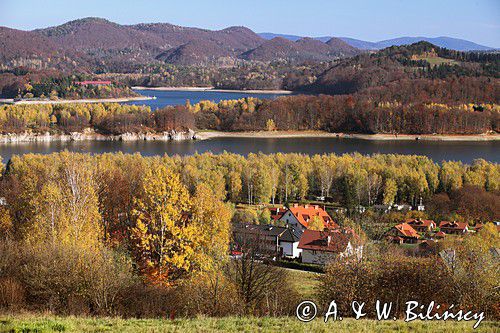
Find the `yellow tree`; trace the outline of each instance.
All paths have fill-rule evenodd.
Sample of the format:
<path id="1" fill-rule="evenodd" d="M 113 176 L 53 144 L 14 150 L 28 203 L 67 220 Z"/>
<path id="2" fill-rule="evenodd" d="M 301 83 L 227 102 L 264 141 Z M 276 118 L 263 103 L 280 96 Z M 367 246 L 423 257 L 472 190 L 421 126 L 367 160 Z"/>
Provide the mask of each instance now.
<path id="1" fill-rule="evenodd" d="M 319 231 L 323 231 L 324 229 L 324 224 L 322 220 L 317 216 L 314 216 L 308 225 L 308 229 L 313 230 Z"/>
<path id="2" fill-rule="evenodd" d="M 226 204 L 219 200 L 214 200 L 213 190 L 206 185 L 200 184 L 197 188 L 192 201 L 192 213 L 190 222 L 196 231 L 196 242 L 192 242 L 196 247 L 193 252 L 193 256 L 192 265 L 194 269 L 207 270 L 212 270 L 218 267 L 225 261 L 229 247 L 230 235 L 230 222 L 232 215 L 230 207 Z"/>
<path id="3" fill-rule="evenodd" d="M 186 271 L 190 269 L 190 262 L 186 259 L 193 255 L 193 250 L 191 243 L 197 231 L 188 222 L 189 197 L 188 190 L 182 184 L 178 175 L 171 172 L 164 165 L 155 163 L 147 168 L 144 176 L 141 195 L 136 201 L 133 213 L 135 217 L 135 225 L 131 230 L 131 237 L 135 241 L 137 254 L 142 266 L 143 271 L 156 282 L 165 283 Z"/>
<path id="4" fill-rule="evenodd" d="M 66 152 L 58 155 L 55 166 L 57 171 L 49 175 L 49 179 L 41 186 L 41 190 L 33 196 L 32 203 L 35 209 L 33 230 L 28 233 L 27 239 L 35 243 L 50 242 L 54 244 L 59 243 L 67 245 L 83 246 L 91 248 L 97 248 L 102 238 L 101 217 L 98 207 L 98 201 L 92 169 L 89 155 L 71 154 Z"/>

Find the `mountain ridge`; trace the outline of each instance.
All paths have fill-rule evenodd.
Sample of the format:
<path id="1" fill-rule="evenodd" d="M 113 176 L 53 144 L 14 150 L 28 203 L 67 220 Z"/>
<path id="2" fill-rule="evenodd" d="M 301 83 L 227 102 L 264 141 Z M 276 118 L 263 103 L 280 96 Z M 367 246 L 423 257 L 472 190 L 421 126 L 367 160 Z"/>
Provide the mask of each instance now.
<path id="1" fill-rule="evenodd" d="M 366 50 L 379 50 L 387 47 L 394 46 L 409 45 L 421 41 L 427 41 L 437 46 L 459 51 L 493 51 L 497 49 L 495 48 L 483 45 L 464 39 L 450 37 L 446 36 L 432 37 L 419 36 L 415 37 L 407 36 L 400 37 L 374 42 L 347 37 L 335 37 L 344 41 L 350 45 L 359 49 Z M 294 41 L 304 37 L 302 36 L 287 34 L 278 34 L 266 32 L 262 33 L 258 33 L 258 35 L 265 39 L 270 39 L 276 37 L 282 37 Z M 310 37 L 324 42 L 333 37 L 327 36 L 320 37 Z"/>

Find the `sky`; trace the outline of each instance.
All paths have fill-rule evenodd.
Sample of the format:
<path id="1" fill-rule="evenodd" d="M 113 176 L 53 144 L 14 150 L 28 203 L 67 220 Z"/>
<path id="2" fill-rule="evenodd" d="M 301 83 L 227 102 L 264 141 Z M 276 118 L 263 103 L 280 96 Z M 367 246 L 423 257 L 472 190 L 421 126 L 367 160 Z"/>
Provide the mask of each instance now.
<path id="1" fill-rule="evenodd" d="M 431 37 L 446 36 L 470 40 L 483 45 L 500 48 L 500 0 L 342 0 L 204 0 L 185 0 L 179 1 L 159 0 L 0 0 L 0 25 L 25 30 L 58 25 L 70 20 L 91 16 L 105 18 L 116 23 L 125 24 L 163 22 L 186 26 L 214 29 L 220 29 L 230 26 L 245 26 L 257 32 L 271 32 L 313 37 L 324 36 L 349 37 L 371 41 L 376 41 L 403 36 L 422 36 Z"/>

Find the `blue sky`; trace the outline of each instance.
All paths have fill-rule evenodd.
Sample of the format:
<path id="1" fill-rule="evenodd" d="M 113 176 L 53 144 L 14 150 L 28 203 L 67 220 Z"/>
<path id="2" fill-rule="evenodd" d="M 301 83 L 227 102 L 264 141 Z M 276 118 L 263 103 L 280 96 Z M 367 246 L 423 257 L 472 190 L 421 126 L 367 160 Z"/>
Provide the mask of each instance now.
<path id="1" fill-rule="evenodd" d="M 186 26 L 191 26 L 212 29 L 218 29 L 234 25 L 244 25 L 257 32 L 270 32 L 314 36 L 330 35 L 351 37 L 372 41 L 376 41 L 401 36 L 447 36 L 466 39 L 493 47 L 500 47 L 500 0 L 375 0 L 371 1 L 349 0 L 309 0 L 305 1 L 293 0 L 184 0 L 180 1 L 158 0 L 64 0 L 0 0 L 0 25 L 26 30 L 60 24 L 73 19 L 91 16 L 102 17 L 121 24 L 131 24 L 143 22 L 166 22 Z"/>

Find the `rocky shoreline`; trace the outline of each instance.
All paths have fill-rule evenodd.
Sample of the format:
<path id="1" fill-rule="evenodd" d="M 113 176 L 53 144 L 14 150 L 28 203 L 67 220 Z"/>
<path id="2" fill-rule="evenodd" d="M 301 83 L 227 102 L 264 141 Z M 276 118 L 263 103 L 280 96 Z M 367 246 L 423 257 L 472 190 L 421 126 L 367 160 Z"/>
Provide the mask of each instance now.
<path id="1" fill-rule="evenodd" d="M 194 131 L 190 130 L 182 132 L 172 131 L 157 133 L 125 133 L 117 135 L 108 135 L 97 133 L 90 129 L 87 129 L 82 132 L 75 132 L 67 134 L 52 134 L 48 132 L 44 133 L 34 133 L 28 132 L 12 134 L 6 134 L 0 135 L 0 143 L 16 143 L 31 142 L 80 141 L 90 140 L 97 141 L 172 141 L 191 140 L 196 139 L 196 135 Z"/>
<path id="2" fill-rule="evenodd" d="M 471 135 L 410 135 L 402 134 L 398 135 L 384 134 L 361 134 L 331 133 L 319 131 L 281 131 L 269 132 L 265 131 L 253 132 L 232 132 L 204 131 L 196 132 L 190 129 L 187 131 L 177 131 L 134 133 L 125 133 L 117 135 L 109 135 L 98 133 L 89 128 L 81 132 L 75 132 L 67 134 L 39 133 L 30 132 L 6 134 L 0 134 L 0 143 L 45 142 L 68 141 L 79 141 L 90 140 L 97 141 L 171 141 L 194 140 L 203 140 L 226 137 L 239 138 L 329 138 L 356 139 L 382 141 L 495 141 L 500 141 L 500 134 L 495 133 Z"/>

